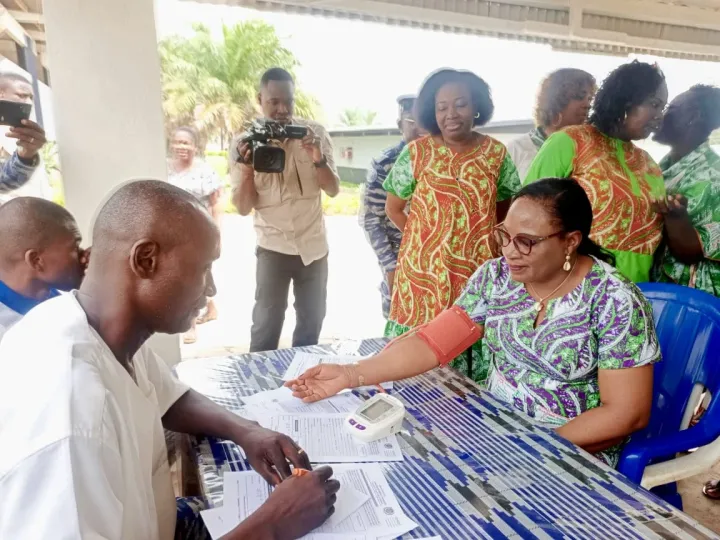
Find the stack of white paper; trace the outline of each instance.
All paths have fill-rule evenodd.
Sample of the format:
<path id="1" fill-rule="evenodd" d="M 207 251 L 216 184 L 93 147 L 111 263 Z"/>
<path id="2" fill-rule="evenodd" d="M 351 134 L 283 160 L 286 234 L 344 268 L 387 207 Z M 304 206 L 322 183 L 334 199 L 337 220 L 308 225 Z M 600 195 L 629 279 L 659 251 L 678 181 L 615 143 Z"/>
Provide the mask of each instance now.
<path id="1" fill-rule="evenodd" d="M 248 412 L 257 414 L 260 410 L 278 412 L 303 414 L 326 413 L 352 413 L 362 404 L 363 400 L 351 393 L 342 394 L 313 403 L 305 403 L 300 399 L 293 397 L 291 389 L 284 387 L 278 389 L 262 392 L 242 398 Z"/>
<path id="2" fill-rule="evenodd" d="M 378 540 L 397 537 L 417 527 L 402 511 L 379 466 L 372 464 L 349 464 L 345 465 L 333 465 L 334 475 L 341 485 L 335 506 L 335 513 L 322 526 L 303 538 L 303 540 Z M 213 539 L 217 539 L 230 531 L 262 505 L 270 497 L 271 489 L 256 472 L 225 472 L 224 483 L 224 506 L 200 513 Z"/>
<path id="3" fill-rule="evenodd" d="M 303 448 L 313 463 L 346 463 L 403 461 L 403 456 L 395 434 L 390 436 L 367 443 L 360 441 L 352 436 L 344 427 L 347 414 L 320 414 L 312 415 L 271 413 L 258 417 L 258 422 L 264 427 L 287 435 Z"/>
<path id="4" fill-rule="evenodd" d="M 348 414 L 356 411 L 363 401 L 352 393 L 345 393 L 311 404 L 293 397 L 290 389 L 283 387 L 243 398 L 243 407 L 233 412 L 245 418 L 259 422 L 263 427 L 288 435 L 305 451 L 313 463 L 333 463 L 334 476 L 341 484 L 333 517 L 303 540 L 382 540 L 394 538 L 414 529 L 418 526 L 404 514 L 391 490 L 379 465 L 365 462 L 380 462 L 403 461 L 403 456 L 396 435 L 366 443 L 354 438 L 345 428 L 345 422 Z M 224 506 L 202 512 L 202 516 L 213 539 L 221 538 L 259 508 L 270 496 L 271 488 L 258 474 L 250 472 L 224 473 Z M 349 364 L 363 357 L 327 356 L 297 353 L 283 379 L 292 380 L 311 367 L 325 363 Z"/>

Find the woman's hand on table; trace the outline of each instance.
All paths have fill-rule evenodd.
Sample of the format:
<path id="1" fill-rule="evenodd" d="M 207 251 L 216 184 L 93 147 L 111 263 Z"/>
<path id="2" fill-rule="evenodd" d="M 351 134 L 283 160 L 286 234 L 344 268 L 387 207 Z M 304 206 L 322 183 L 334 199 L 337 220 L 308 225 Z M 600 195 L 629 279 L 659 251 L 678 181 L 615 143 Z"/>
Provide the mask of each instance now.
<path id="1" fill-rule="evenodd" d="M 315 402 L 332 396 L 347 388 L 355 387 L 354 366 L 331 364 L 322 364 L 309 369 L 302 374 L 299 378 L 286 382 L 285 386 L 291 389 L 294 397 L 301 398 L 304 402 L 309 403 Z"/>
<path id="2" fill-rule="evenodd" d="M 233 437 L 233 441 L 242 447 L 252 468 L 262 476 L 270 485 L 276 485 L 286 478 L 291 476 L 290 464 L 296 468 L 311 470 L 310 460 L 304 450 L 299 447 L 290 437 L 255 424 L 249 427 L 244 427 L 237 437 Z"/>

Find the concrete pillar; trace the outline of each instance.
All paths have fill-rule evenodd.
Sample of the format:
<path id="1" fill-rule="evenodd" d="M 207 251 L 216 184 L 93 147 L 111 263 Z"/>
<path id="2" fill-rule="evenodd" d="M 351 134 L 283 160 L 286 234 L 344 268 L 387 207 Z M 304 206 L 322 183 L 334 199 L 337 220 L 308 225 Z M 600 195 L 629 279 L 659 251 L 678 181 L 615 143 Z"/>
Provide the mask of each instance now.
<path id="1" fill-rule="evenodd" d="M 67 206 L 76 218 L 85 237 L 89 238 L 93 220 L 99 206 L 115 186 L 131 178 L 151 178 L 166 179 L 165 142 L 161 95 L 161 76 L 157 45 L 153 0 L 44 0 L 44 10 L 58 142 Z M 172 365 L 180 360 L 179 336 L 155 336 L 152 343 L 154 350 Z"/>

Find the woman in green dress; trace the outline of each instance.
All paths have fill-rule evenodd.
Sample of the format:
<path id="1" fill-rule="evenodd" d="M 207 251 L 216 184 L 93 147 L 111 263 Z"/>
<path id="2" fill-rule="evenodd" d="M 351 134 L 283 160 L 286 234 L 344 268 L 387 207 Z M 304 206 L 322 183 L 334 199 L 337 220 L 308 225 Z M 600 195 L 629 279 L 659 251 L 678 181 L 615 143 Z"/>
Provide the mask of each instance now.
<path id="1" fill-rule="evenodd" d="M 653 270 L 654 281 L 673 283 L 699 289 L 720 298 L 720 157 L 710 146 L 709 139 L 712 132 L 720 127 L 720 88 L 702 85 L 697 85 L 675 98 L 669 106 L 661 129 L 655 136 L 655 141 L 671 146 L 669 154 L 659 163 L 664 176 L 668 197 L 656 203 L 656 208 L 664 217 L 665 244 L 660 252 Z M 703 486 L 703 493 L 711 499 L 720 500 L 720 480 L 710 480 Z M 703 410 L 702 406 L 695 417 L 699 418 Z"/>
<path id="2" fill-rule="evenodd" d="M 637 61 L 618 67 L 606 78 L 595 97 L 592 113 L 588 125 L 569 127 L 549 137 L 534 160 L 525 180 L 525 184 L 547 177 L 574 178 L 582 185 L 591 201 L 594 217 L 591 238 L 615 256 L 617 268 L 633 282 L 649 281 L 654 253 L 662 241 L 663 219 L 653 208 L 653 201 L 665 195 L 662 174 L 657 165 L 647 153 L 636 146 L 632 141 L 645 139 L 660 127 L 668 93 L 664 76 L 657 66 Z"/>
<path id="3" fill-rule="evenodd" d="M 716 296 L 720 296 L 720 157 L 711 147 L 709 141 L 710 134 L 720 127 L 720 88 L 698 85 L 675 98 L 668 108 L 662 128 L 655 137 L 656 142 L 671 146 L 669 154 L 660 162 L 668 197 L 658 202 L 655 209 L 664 216 L 665 245 L 659 255 L 653 274 L 654 280 L 678 284 L 702 290 Z"/>

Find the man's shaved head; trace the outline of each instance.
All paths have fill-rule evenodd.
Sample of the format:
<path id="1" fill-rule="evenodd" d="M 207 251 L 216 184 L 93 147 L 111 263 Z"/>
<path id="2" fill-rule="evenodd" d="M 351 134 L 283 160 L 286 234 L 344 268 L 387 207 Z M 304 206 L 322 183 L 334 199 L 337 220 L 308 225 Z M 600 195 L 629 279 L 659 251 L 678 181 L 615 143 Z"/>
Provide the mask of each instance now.
<path id="1" fill-rule="evenodd" d="M 98 214 L 93 231 L 93 248 L 87 277 L 80 292 L 92 297 L 100 288 L 109 287 L 110 301 L 124 305 L 124 311 L 128 311 L 151 332 L 176 333 L 187 330 L 209 296 L 215 296 L 215 286 L 210 271 L 212 263 L 219 255 L 219 231 L 200 201 L 191 194 L 166 182 L 154 180 L 140 180 L 125 184 L 110 197 Z"/>
<path id="2" fill-rule="evenodd" d="M 26 276 L 25 280 L 41 281 L 51 287 L 68 290 L 79 286 L 82 275 L 79 246 L 81 239 L 76 222 L 71 214 L 58 204 L 43 199 L 31 197 L 20 197 L 11 200 L 0 207 L 0 234 L 2 238 L 0 245 L 0 268 L 4 274 L 15 274 L 15 280 L 20 273 Z"/>
<path id="3" fill-rule="evenodd" d="M 106 248 L 114 249 L 118 242 L 136 241 L 149 235 L 151 231 L 156 240 L 165 246 L 170 247 L 189 240 L 188 232 L 184 227 L 206 222 L 208 226 L 213 224 L 203 205 L 195 196 L 180 188 L 159 180 L 140 180 L 127 183 L 115 191 L 101 209 L 97 217 L 93 230 L 93 252 L 97 253 Z"/>

